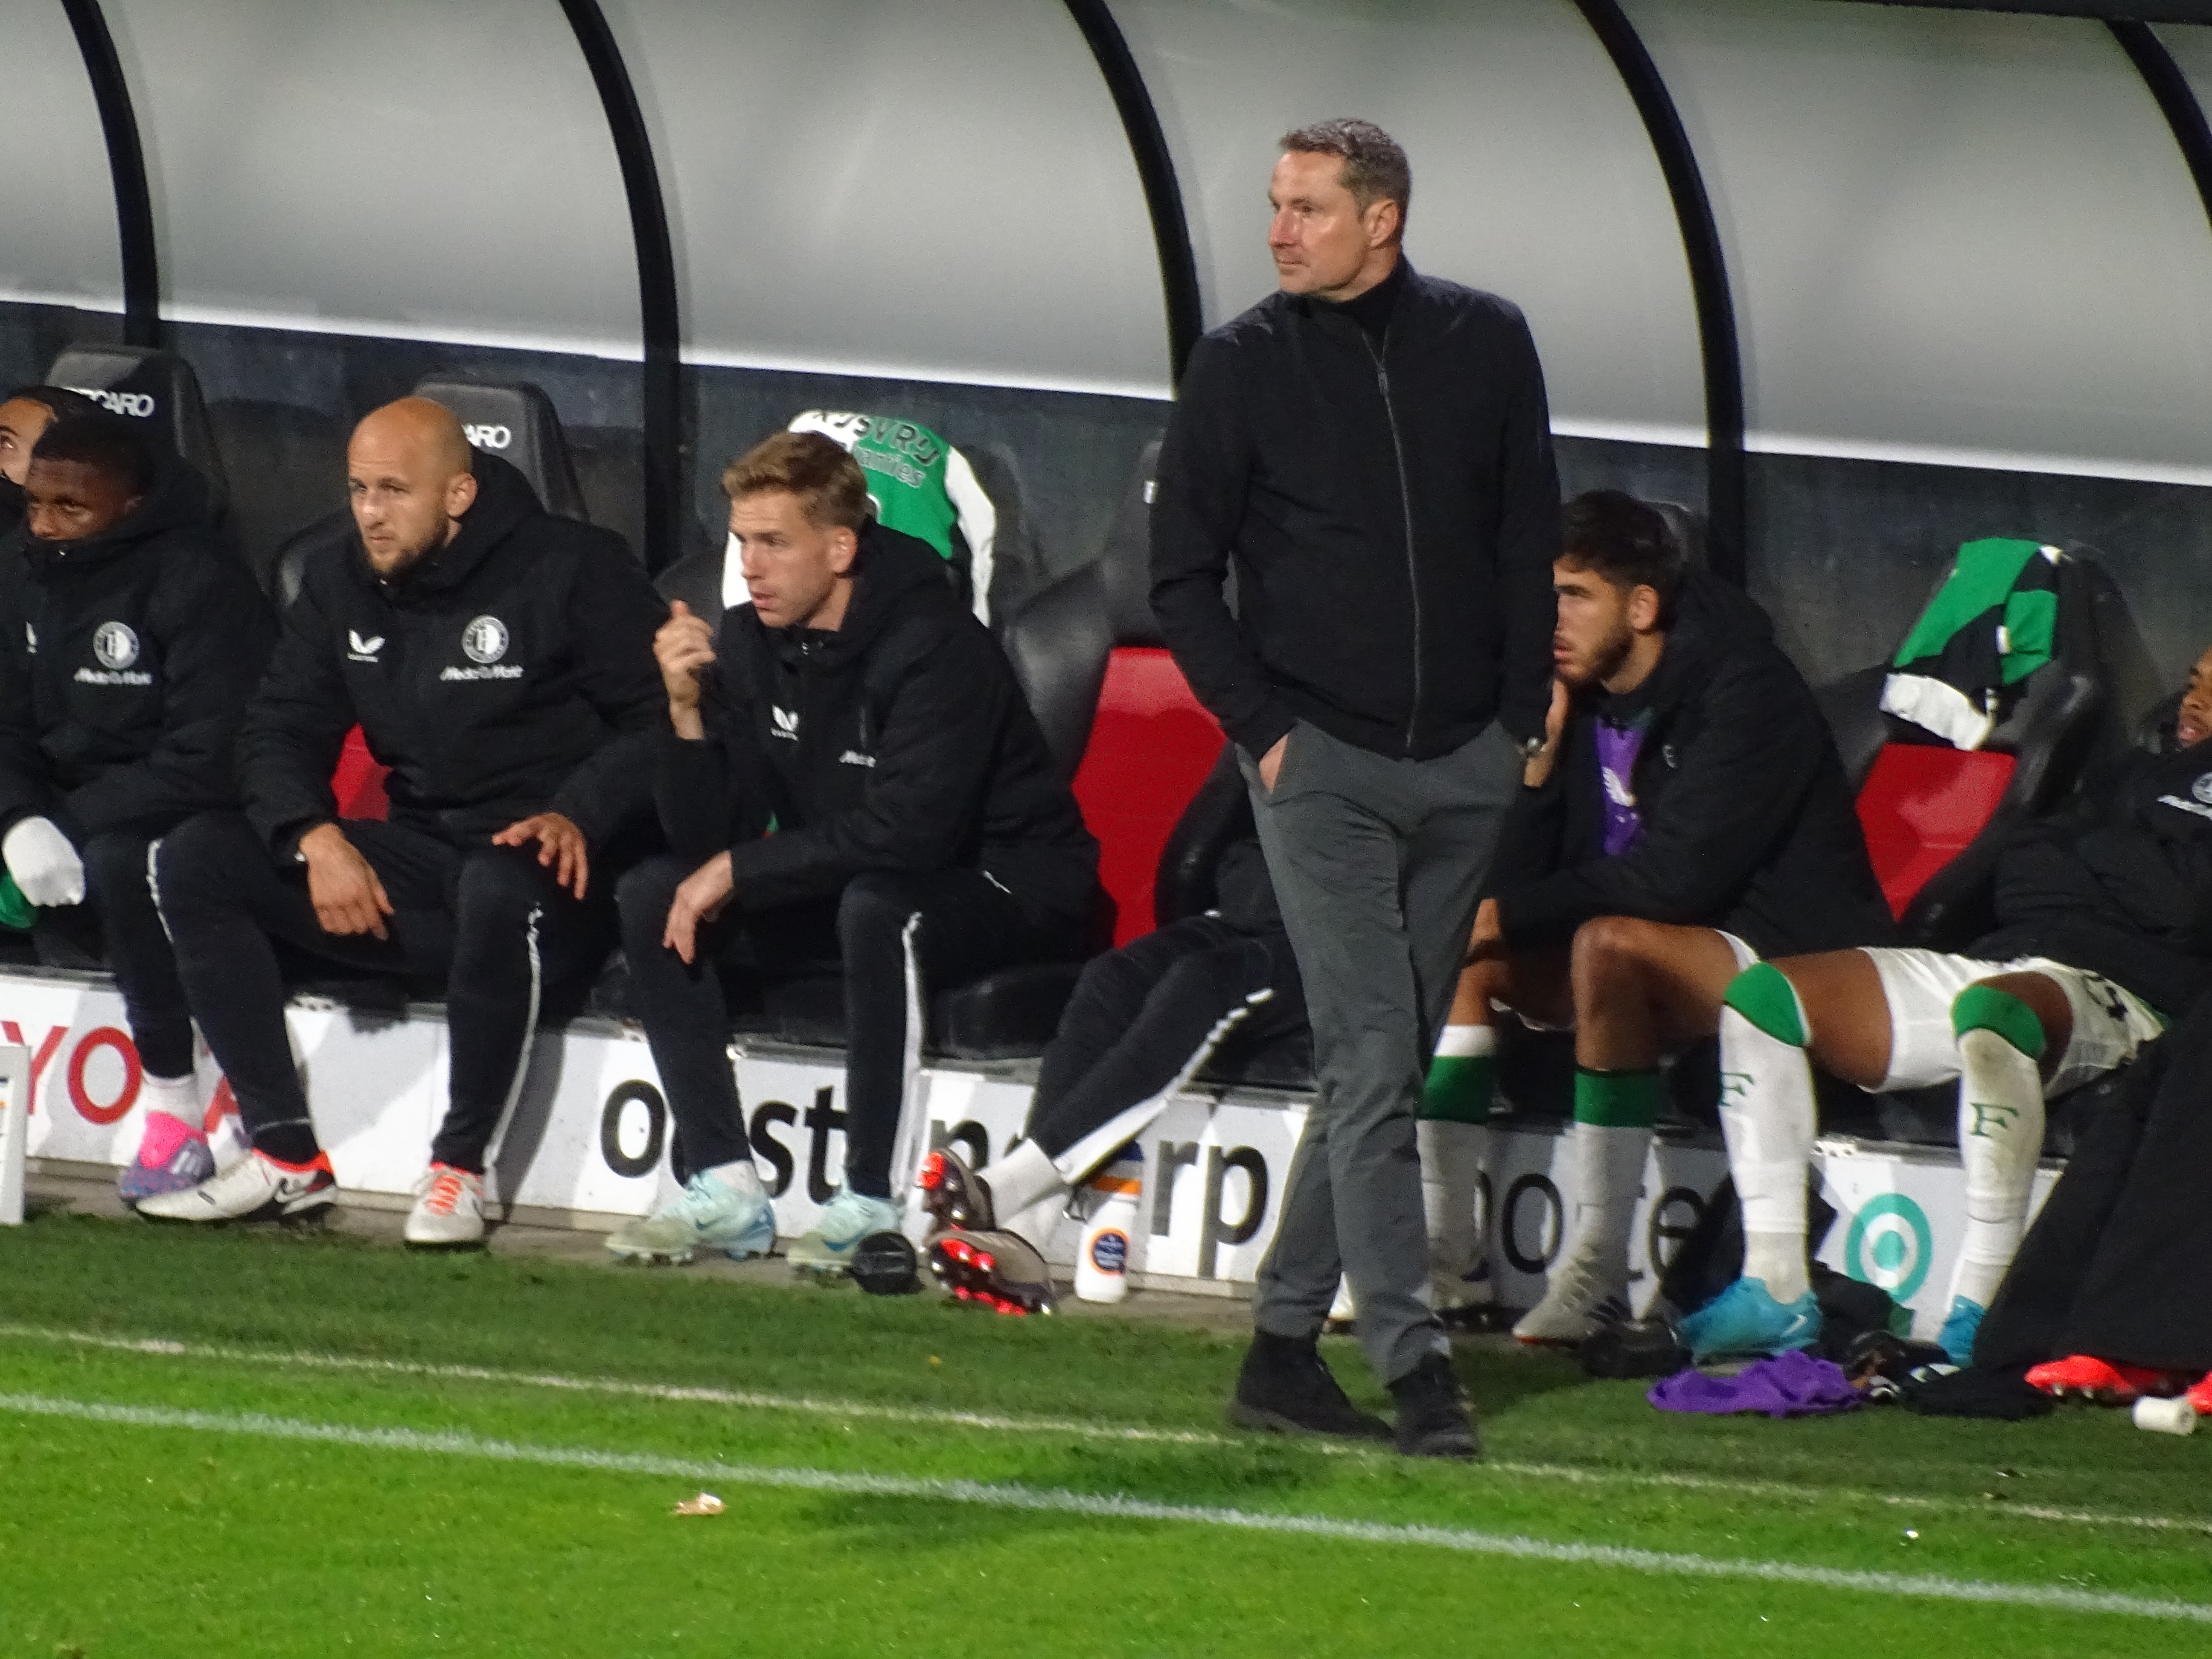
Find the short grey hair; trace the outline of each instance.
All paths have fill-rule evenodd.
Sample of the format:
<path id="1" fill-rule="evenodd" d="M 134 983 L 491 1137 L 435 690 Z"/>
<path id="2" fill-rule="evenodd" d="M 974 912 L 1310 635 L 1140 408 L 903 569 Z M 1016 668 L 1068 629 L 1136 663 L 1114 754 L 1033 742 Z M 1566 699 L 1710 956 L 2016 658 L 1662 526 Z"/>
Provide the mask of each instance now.
<path id="1" fill-rule="evenodd" d="M 1361 118 L 1349 118 L 1313 123 L 1285 134 L 1279 142 L 1284 151 L 1334 155 L 1343 161 L 1342 180 L 1363 215 L 1377 200 L 1389 199 L 1399 204 L 1401 231 L 1410 211 L 1411 168 L 1403 149 L 1379 126 Z"/>

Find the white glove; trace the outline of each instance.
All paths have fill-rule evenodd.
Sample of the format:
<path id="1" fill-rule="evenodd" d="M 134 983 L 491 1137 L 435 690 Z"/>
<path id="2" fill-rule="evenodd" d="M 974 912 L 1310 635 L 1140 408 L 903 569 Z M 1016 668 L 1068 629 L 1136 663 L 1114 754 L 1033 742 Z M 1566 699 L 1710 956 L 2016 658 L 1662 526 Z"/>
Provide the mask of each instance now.
<path id="1" fill-rule="evenodd" d="M 48 908 L 79 905 L 85 895 L 84 869 L 80 857 L 64 833 L 46 817 L 33 817 L 19 821 L 0 841 L 0 858 L 26 899 L 37 907 Z"/>

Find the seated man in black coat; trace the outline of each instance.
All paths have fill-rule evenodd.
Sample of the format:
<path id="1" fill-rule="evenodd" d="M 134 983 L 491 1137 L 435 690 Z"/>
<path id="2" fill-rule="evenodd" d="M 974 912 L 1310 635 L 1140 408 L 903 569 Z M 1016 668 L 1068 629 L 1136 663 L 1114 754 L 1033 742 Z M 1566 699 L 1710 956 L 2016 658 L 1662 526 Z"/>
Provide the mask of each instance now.
<path id="1" fill-rule="evenodd" d="M 614 945 L 613 908 L 590 877 L 630 823 L 647 827 L 647 792 L 622 769 L 621 733 L 648 732 L 665 719 L 649 646 L 661 607 L 642 570 L 614 532 L 547 514 L 519 471 L 471 447 L 450 410 L 412 398 L 376 410 L 356 428 L 347 457 L 356 538 L 311 559 L 238 740 L 241 811 L 205 814 L 167 836 L 155 860 L 155 883 L 191 1008 L 237 1097 L 254 1153 L 198 1188 L 142 1202 L 142 1216 L 199 1222 L 305 1217 L 332 1205 L 336 1187 L 289 1043 L 278 948 L 374 974 L 447 982 L 450 1099 L 404 1231 L 410 1245 L 455 1248 L 484 1237 L 486 1157 L 523 1084 L 533 1026 L 546 1011 L 578 1000 Z M 340 819 L 330 783 L 349 730 L 357 724 L 389 776 L 389 821 Z"/>
<path id="2" fill-rule="evenodd" d="M 1662 1095 L 1663 1056 L 1717 1030 L 1725 986 L 1761 955 L 1881 941 L 1892 930 L 1834 743 L 1809 689 L 1752 599 L 1686 561 L 1662 515 L 1620 492 L 1598 490 L 1567 504 L 1555 570 L 1554 695 L 1545 739 L 1504 831 L 1425 1107 L 1422 1142 L 1433 1243 L 1471 1214 L 1489 1096 L 1490 1026 L 1501 1006 L 1538 1026 L 1574 1029 L 1577 1069 L 1568 1161 L 1577 1197 L 1544 1298 L 1515 1328 L 1523 1342 L 1571 1345 L 1627 1313 L 1629 1232 Z M 1432 1279 L 1449 1303 L 1464 1264 L 1432 1258 Z M 1439 1088 L 1456 1060 L 1462 1074 Z"/>
<path id="3" fill-rule="evenodd" d="M 1996 928 L 1959 953 L 1892 948 L 1843 951 L 1759 964 L 1729 984 L 1723 1020 L 1723 1121 L 1746 1228 L 1745 1275 L 1681 1328 L 1694 1353 L 1734 1353 L 1806 1345 L 1820 1334 L 1820 1312 L 1804 1285 L 1806 1172 L 1817 1120 L 1808 1061 L 1864 1090 L 1895 1090 L 1956 1082 L 1966 1222 L 1938 1341 L 1960 1366 L 1974 1360 L 1980 1324 L 2021 1240 L 2045 1128 L 2045 1101 L 2128 1064 L 2212 984 L 2212 651 L 2197 661 L 2183 702 L 2174 753 L 2132 752 L 2086 787 L 2075 811 L 2022 825 L 2000 854 L 1994 884 Z"/>
<path id="4" fill-rule="evenodd" d="M 181 459 L 155 456 L 130 421 L 95 413 L 46 425 L 26 469 L 27 534 L 0 547 L 0 860 L 20 898 L 29 902 L 40 958 L 63 967 L 112 967 L 138 1055 L 147 1112 L 139 1153 L 119 1182 L 131 1200 L 194 1186 L 215 1172 L 194 1077 L 192 1018 L 148 878 L 149 845 L 188 817 L 233 802 L 234 745 L 244 710 L 274 640 L 275 619 L 246 568 L 216 540 L 204 480 Z"/>
<path id="5" fill-rule="evenodd" d="M 790 1258 L 808 1271 L 842 1271 L 862 1237 L 901 1225 L 903 1197 L 894 1190 L 894 1146 L 921 1037 L 910 1017 L 937 990 L 1013 963 L 1080 959 L 1092 945 L 1097 851 L 999 646 L 963 606 L 933 549 L 874 523 L 861 468 L 833 439 L 784 432 L 738 459 L 723 475 L 750 603 L 726 611 L 716 634 L 679 603 L 655 640 L 674 735 L 662 738 L 654 783 L 662 828 L 675 854 L 641 864 L 620 884 L 623 941 L 640 1012 L 693 1176 L 675 1203 L 610 1237 L 617 1255 L 687 1261 L 697 1248 L 763 1254 L 774 1240 L 773 1217 L 752 1164 L 728 1050 L 722 968 L 762 979 L 842 974 L 848 1037 L 845 1182 Z"/>

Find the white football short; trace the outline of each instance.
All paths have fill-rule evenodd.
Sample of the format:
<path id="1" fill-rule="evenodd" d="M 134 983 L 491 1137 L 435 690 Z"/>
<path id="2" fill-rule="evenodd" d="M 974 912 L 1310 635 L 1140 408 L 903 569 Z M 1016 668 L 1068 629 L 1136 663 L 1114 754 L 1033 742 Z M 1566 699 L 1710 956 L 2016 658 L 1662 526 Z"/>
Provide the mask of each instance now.
<path id="1" fill-rule="evenodd" d="M 2164 1020 L 2133 994 L 2096 974 L 2040 957 L 1996 962 L 1913 948 L 1864 947 L 1880 976 L 1887 999 L 1892 1031 L 1889 1073 L 1880 1087 L 1885 1091 L 1955 1081 L 1960 1068 L 1951 1010 L 1957 995 L 1976 982 L 2000 975 L 2035 972 L 2057 983 L 2069 1002 L 2073 1033 L 2057 1067 L 2044 1086 L 2046 1098 L 2052 1098 L 2131 1061 L 2139 1048 L 2165 1030 Z"/>

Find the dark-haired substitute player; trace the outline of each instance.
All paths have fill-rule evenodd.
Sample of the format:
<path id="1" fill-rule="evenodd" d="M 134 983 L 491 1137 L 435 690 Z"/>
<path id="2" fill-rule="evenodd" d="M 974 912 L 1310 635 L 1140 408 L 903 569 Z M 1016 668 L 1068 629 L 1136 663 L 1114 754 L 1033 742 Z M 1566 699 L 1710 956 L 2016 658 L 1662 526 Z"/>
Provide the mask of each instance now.
<path id="1" fill-rule="evenodd" d="M 1747 1231 L 1745 1276 L 1682 1324 L 1684 1340 L 1699 1354 L 1767 1352 L 1805 1346 L 1819 1335 L 1821 1317 L 1807 1284 L 1804 1192 L 1816 1116 L 1809 1062 L 1865 1090 L 1893 1090 L 1956 1082 L 1966 1221 L 1939 1341 L 1958 1364 L 1969 1364 L 1982 1317 L 2020 1243 L 2044 1136 L 2046 1100 L 2126 1064 L 2212 984 L 2212 651 L 2195 663 L 2178 724 L 2179 752 L 2134 754 L 2072 814 L 2025 824 L 2001 853 L 1995 879 L 1996 930 L 1957 955 L 1912 949 L 1864 949 L 1758 964 L 1727 986 L 1723 1018 L 1723 1124 Z"/>
<path id="2" fill-rule="evenodd" d="M 194 1081 L 192 1021 L 148 878 L 149 844 L 188 817 L 232 802 L 234 736 L 275 635 L 272 614 L 248 572 L 214 537 L 205 482 L 181 459 L 155 456 L 130 422 L 95 413 L 45 425 L 26 468 L 27 535 L 0 552 L 0 860 L 24 897 L 42 912 L 35 931 L 43 957 L 80 965 L 104 957 L 114 970 L 141 1064 L 146 1117 L 139 1153 L 120 1178 L 124 1196 L 137 1199 L 192 1186 L 215 1171 Z"/>
<path id="3" fill-rule="evenodd" d="M 578 997 L 613 945 L 613 906 L 589 878 L 627 818 L 647 816 L 643 786 L 619 774 L 617 734 L 646 731 L 665 718 L 650 643 L 661 607 L 641 569 L 613 532 L 546 514 L 520 471 L 470 447 L 454 416 L 437 404 L 410 398 L 374 411 L 356 428 L 347 457 L 356 538 L 310 563 L 238 743 L 243 811 L 203 815 L 167 836 L 156 860 L 156 884 L 193 1010 L 237 1097 L 254 1153 L 199 1187 L 141 1204 L 152 1218 L 203 1221 L 295 1217 L 330 1206 L 335 1185 L 289 1044 L 276 942 L 357 969 L 447 981 L 450 1100 L 404 1232 L 412 1245 L 471 1245 L 484 1236 L 484 1158 L 523 1081 L 532 1030 L 542 1011 Z M 357 723 L 389 775 L 390 821 L 339 820 L 329 781 L 349 729 Z"/>
<path id="4" fill-rule="evenodd" d="M 1443 1052 L 1486 1056 L 1498 1006 L 1537 1025 L 1575 1029 L 1577 1069 L 1570 1157 L 1577 1204 L 1544 1299 L 1516 1328 L 1525 1341 L 1571 1344 L 1627 1312 L 1628 1237 L 1662 1087 L 1662 1056 L 1717 1029 L 1722 990 L 1740 969 L 1768 951 L 1827 948 L 1887 938 L 1891 927 L 1832 737 L 1805 681 L 1776 643 L 1765 613 L 1739 591 L 1686 562 L 1662 515 L 1617 490 L 1581 495 L 1564 510 L 1553 653 L 1557 680 L 1544 750 L 1534 760 L 1502 839 L 1485 898 Z M 1423 1148 L 1445 1210 L 1471 1215 L 1490 1085 L 1487 1064 L 1465 1068 L 1449 1101 L 1432 1091 L 1425 1109 L 1436 1121 Z"/>

